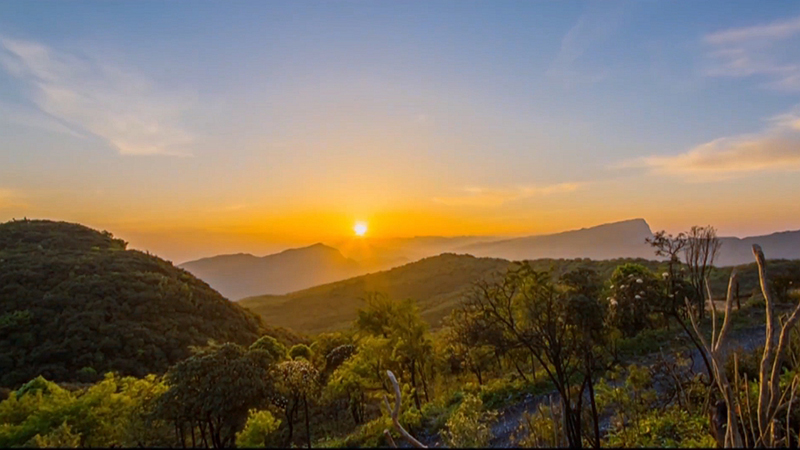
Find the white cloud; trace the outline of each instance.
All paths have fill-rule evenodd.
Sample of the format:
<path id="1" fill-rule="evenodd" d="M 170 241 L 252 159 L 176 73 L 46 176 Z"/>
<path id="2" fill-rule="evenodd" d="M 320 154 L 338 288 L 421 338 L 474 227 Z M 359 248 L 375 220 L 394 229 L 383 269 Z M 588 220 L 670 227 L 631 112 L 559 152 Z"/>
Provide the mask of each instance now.
<path id="1" fill-rule="evenodd" d="M 596 8 L 591 8 L 580 17 L 578 21 L 566 34 L 562 40 L 560 49 L 555 59 L 545 74 L 552 79 L 569 86 L 575 84 L 599 82 L 607 78 L 611 72 L 606 68 L 592 68 L 580 67 L 579 62 L 586 52 L 612 34 L 618 27 L 622 17 L 620 8 L 607 9 L 609 4 L 605 3 Z"/>
<path id="2" fill-rule="evenodd" d="M 705 36 L 704 40 L 710 44 L 721 45 L 749 42 L 756 40 L 778 40 L 788 38 L 800 33 L 800 16 L 786 20 L 778 21 L 769 24 L 738 28 L 729 29 L 709 34 Z"/>
<path id="3" fill-rule="evenodd" d="M 693 148 L 686 152 L 672 156 L 650 156 L 622 162 L 615 168 L 643 168 L 656 173 L 681 176 L 691 181 L 705 181 L 725 179 L 762 172 L 789 172 L 800 171 L 800 109 L 768 119 L 769 126 L 759 133 L 720 138 Z"/>
<path id="4" fill-rule="evenodd" d="M 705 75 L 715 77 L 761 77 L 766 81 L 765 86 L 772 89 L 788 91 L 800 91 L 800 55 L 797 50 L 800 46 L 800 16 L 767 24 L 724 30 L 706 35 L 702 40 L 708 48 L 707 57 L 707 66 L 704 71 Z"/>
<path id="5" fill-rule="evenodd" d="M 0 64 L 10 74 L 22 81 L 28 88 L 31 101 L 45 114 L 36 118 L 46 128 L 80 134 L 75 130 L 82 130 L 105 139 L 123 155 L 189 155 L 193 136 L 181 125 L 181 117 L 189 108 L 191 102 L 157 88 L 147 79 L 134 71 L 110 65 L 96 58 L 89 58 L 59 51 L 35 42 L 0 38 Z M 29 124 L 35 120 L 26 120 Z"/>
<path id="6" fill-rule="evenodd" d="M 450 206 L 471 206 L 488 207 L 499 206 L 508 202 L 525 198 L 572 192 L 579 189 L 584 185 L 581 183 L 561 183 L 557 184 L 542 186 L 522 186 L 514 188 L 500 188 L 466 187 L 462 189 L 462 194 L 448 197 L 434 197 L 433 201 Z"/>

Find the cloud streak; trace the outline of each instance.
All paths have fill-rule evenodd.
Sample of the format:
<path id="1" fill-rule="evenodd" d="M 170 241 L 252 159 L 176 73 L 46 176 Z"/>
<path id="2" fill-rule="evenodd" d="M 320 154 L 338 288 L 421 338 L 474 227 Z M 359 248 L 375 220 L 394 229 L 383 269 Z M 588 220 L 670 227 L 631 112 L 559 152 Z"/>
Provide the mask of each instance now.
<path id="1" fill-rule="evenodd" d="M 614 168 L 643 168 L 655 173 L 685 177 L 690 180 L 701 181 L 720 180 L 763 172 L 789 172 L 800 171 L 800 110 L 796 110 L 768 119 L 769 126 L 761 132 L 721 138 L 695 147 L 686 152 L 672 156 L 650 156 L 627 161 L 617 164 Z"/>
<path id="2" fill-rule="evenodd" d="M 36 42 L 0 37 L 0 66 L 25 85 L 30 100 L 43 114 L 38 119 L 42 128 L 79 135 L 83 132 L 95 135 L 105 140 L 122 155 L 189 155 L 193 137 L 182 125 L 181 117 L 190 107 L 191 102 L 158 89 L 148 79 L 132 70 L 116 67 L 96 58 L 88 58 L 56 50 Z M 25 119 L 27 125 L 36 121 Z"/>
<path id="3" fill-rule="evenodd" d="M 515 188 L 497 189 L 499 188 L 468 187 L 464 188 L 461 195 L 446 197 L 434 197 L 433 201 L 450 206 L 496 207 L 512 201 L 538 196 L 544 196 L 562 193 L 574 192 L 582 187 L 584 183 L 561 183 L 545 186 L 523 186 Z"/>
<path id="4" fill-rule="evenodd" d="M 604 3 L 600 8 L 591 8 L 581 16 L 576 24 L 567 32 L 562 40 L 558 54 L 545 73 L 549 78 L 569 86 L 577 84 L 590 84 L 602 81 L 610 75 L 609 69 L 603 68 L 592 68 L 580 67 L 580 61 L 588 51 L 609 37 L 619 26 L 622 16 L 620 8 L 608 9 Z"/>
<path id="5" fill-rule="evenodd" d="M 729 29 L 705 35 L 702 42 L 707 46 L 707 66 L 704 70 L 704 75 L 712 77 L 731 77 L 738 78 L 758 76 L 766 80 L 765 88 L 787 91 L 800 91 L 800 55 L 797 50 L 800 46 L 800 16 L 767 24 L 747 27 Z"/>

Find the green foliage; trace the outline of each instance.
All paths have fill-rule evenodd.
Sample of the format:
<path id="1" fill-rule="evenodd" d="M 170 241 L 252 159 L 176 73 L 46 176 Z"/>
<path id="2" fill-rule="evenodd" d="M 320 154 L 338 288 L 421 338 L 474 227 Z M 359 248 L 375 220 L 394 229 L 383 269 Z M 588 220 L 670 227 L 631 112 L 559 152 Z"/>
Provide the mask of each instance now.
<path id="1" fill-rule="evenodd" d="M 41 446 L 71 446 L 76 439 L 81 446 L 123 446 L 154 445 L 161 446 L 171 443 L 165 438 L 166 433 L 162 424 L 148 420 L 155 401 L 167 388 L 153 376 L 138 379 L 107 374 L 103 381 L 84 390 L 72 392 L 40 377 L 28 383 L 0 404 L 0 447 L 22 446 L 27 444 Z"/>
<path id="2" fill-rule="evenodd" d="M 617 431 L 609 432 L 606 445 L 613 447 L 622 447 L 629 448 L 634 447 L 657 448 L 675 447 L 688 448 L 708 448 L 715 447 L 716 443 L 708 432 L 708 418 L 704 415 L 691 416 L 687 411 L 674 407 L 670 407 L 665 410 L 650 410 L 630 426 Z"/>
<path id="3" fill-rule="evenodd" d="M 260 320 L 251 313 L 225 299 L 203 282 L 166 261 L 139 251 L 127 250 L 123 241 L 79 225 L 46 221 L 17 221 L 0 224 L 0 385 L 14 388 L 40 375 L 55 381 L 93 382 L 102 379 L 102 374 L 111 371 L 141 377 L 151 373 L 163 373 L 173 364 L 189 356 L 189 347 L 207 344 L 208 340 L 249 344 L 258 336 Z M 96 375 L 80 370 L 86 367 L 94 368 Z"/>
<path id="4" fill-rule="evenodd" d="M 553 384 L 543 372 L 538 374 L 538 381 L 534 383 L 528 383 L 521 379 L 509 380 L 505 378 L 497 379 L 492 380 L 479 388 L 480 396 L 481 400 L 486 407 L 490 409 L 497 409 L 520 401 L 530 395 L 540 395 L 553 389 Z"/>
<path id="5" fill-rule="evenodd" d="M 522 448 L 555 448 L 564 446 L 563 433 L 560 427 L 562 419 L 559 407 L 551 403 L 551 405 L 538 405 L 537 411 L 531 412 L 524 412 L 521 419 L 520 424 L 513 434 L 512 441 L 515 446 Z"/>
<path id="6" fill-rule="evenodd" d="M 248 348 L 251 351 L 260 351 L 264 352 L 264 357 L 268 359 L 270 363 L 277 363 L 287 359 L 288 352 L 285 346 L 272 336 L 262 336 Z"/>
<path id="7" fill-rule="evenodd" d="M 625 264 L 618 267 L 612 275 L 608 283 L 607 298 L 611 323 L 623 332 L 626 337 L 634 336 L 643 330 L 652 327 L 653 314 L 659 311 L 660 306 L 665 303 L 663 296 L 663 290 L 654 274 L 645 267 L 637 264 Z"/>
<path id="8" fill-rule="evenodd" d="M 393 299 L 413 298 L 418 301 L 421 317 L 434 328 L 438 328 L 442 319 L 457 306 L 474 281 L 484 279 L 499 271 L 503 271 L 511 264 L 503 259 L 479 258 L 467 255 L 442 254 L 389 270 L 356 277 L 279 296 L 273 295 L 247 298 L 237 302 L 262 316 L 266 322 L 277 323 L 303 332 L 314 333 L 346 329 L 357 317 L 356 311 L 364 305 L 363 299 L 373 292 L 378 291 Z M 332 303 L 338 307 L 331 308 Z"/>
<path id="9" fill-rule="evenodd" d="M 467 395 L 447 422 L 444 434 L 444 439 L 448 446 L 458 448 L 478 448 L 487 447 L 492 436 L 491 425 L 495 418 L 496 414 L 483 411 L 483 404 L 479 397 L 472 395 Z"/>
<path id="10" fill-rule="evenodd" d="M 303 344 L 298 344 L 294 346 L 289 350 L 289 355 L 291 359 L 296 359 L 301 358 L 307 361 L 312 361 L 313 352 L 309 347 Z"/>
<path id="11" fill-rule="evenodd" d="M 237 447 L 253 448 L 256 447 L 266 447 L 272 442 L 271 437 L 277 430 L 281 421 L 277 419 L 268 411 L 263 410 L 261 411 L 253 409 L 249 411 L 248 418 L 243 430 L 236 435 L 236 443 Z"/>
<path id="12" fill-rule="evenodd" d="M 159 398 L 156 413 L 162 420 L 172 422 L 181 433 L 175 439 L 182 443 L 185 438 L 182 433 L 183 428 L 193 429 L 196 425 L 205 424 L 208 430 L 213 430 L 208 439 L 216 449 L 234 444 L 236 433 L 244 427 L 250 410 L 263 405 L 272 393 L 269 360 L 263 351 L 249 351 L 235 344 L 228 343 L 217 347 L 213 346 L 202 350 L 171 368 L 165 378 L 169 389 Z M 200 427 L 200 432 L 204 434 L 204 428 Z"/>
<path id="13" fill-rule="evenodd" d="M 80 435 L 73 433 L 70 426 L 65 422 L 58 427 L 52 430 L 43 436 L 39 434 L 35 435 L 27 444 L 28 447 L 45 448 L 76 448 L 80 446 Z"/>

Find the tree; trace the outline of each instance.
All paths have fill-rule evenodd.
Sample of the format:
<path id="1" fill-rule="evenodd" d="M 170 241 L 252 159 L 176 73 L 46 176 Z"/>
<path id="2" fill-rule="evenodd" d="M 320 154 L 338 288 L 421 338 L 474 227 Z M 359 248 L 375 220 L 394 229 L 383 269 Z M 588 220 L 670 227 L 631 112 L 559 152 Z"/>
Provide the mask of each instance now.
<path id="1" fill-rule="evenodd" d="M 311 434 L 308 401 L 309 397 L 315 395 L 319 388 L 319 373 L 310 362 L 304 359 L 297 359 L 281 362 L 276 369 L 277 386 L 278 391 L 285 399 L 284 409 L 288 427 L 288 436 L 286 440 L 286 446 L 290 446 L 292 439 L 297 410 L 301 402 L 304 408 L 307 447 L 311 449 Z"/>
<path id="2" fill-rule="evenodd" d="M 370 335 L 361 339 L 355 353 L 346 358 L 332 374 L 326 388 L 327 394 L 334 397 L 345 396 L 349 399 L 350 411 L 355 424 L 362 424 L 365 419 L 365 407 L 369 397 L 380 391 L 388 392 L 390 388 L 382 375 L 388 367 L 393 367 L 391 343 L 390 339 Z M 342 348 L 341 352 L 350 352 Z"/>
<path id="3" fill-rule="evenodd" d="M 583 430 L 582 421 L 584 394 L 588 388 L 594 406 L 591 386 L 593 373 L 598 368 L 601 358 L 598 352 L 600 347 L 595 340 L 603 333 L 601 307 L 596 300 L 576 292 L 574 287 L 554 282 L 550 273 L 535 271 L 527 262 L 509 270 L 500 281 L 492 282 L 483 281 L 476 283 L 475 288 L 467 300 L 468 307 L 499 327 L 520 346 L 526 348 L 537 360 L 555 387 L 561 399 L 565 423 L 565 434 L 571 447 L 582 447 Z M 599 445 L 599 427 L 595 408 L 593 408 L 594 430 L 593 445 Z"/>
<path id="4" fill-rule="evenodd" d="M 251 351 L 264 351 L 264 357 L 268 359 L 270 363 L 277 363 L 286 359 L 288 352 L 285 346 L 278 341 L 274 337 L 268 336 L 262 336 L 248 348 Z"/>
<path id="5" fill-rule="evenodd" d="M 291 359 L 295 359 L 302 358 L 310 362 L 312 361 L 313 352 L 309 347 L 303 344 L 298 344 L 294 346 L 289 350 L 289 355 Z"/>
<path id="6" fill-rule="evenodd" d="M 638 264 L 628 263 L 617 267 L 609 280 L 608 299 L 612 323 L 627 336 L 634 336 L 644 329 L 652 327 L 653 314 L 658 311 L 658 307 L 662 302 L 661 290 L 657 279 L 647 268 Z"/>
<path id="7" fill-rule="evenodd" d="M 262 406 L 272 394 L 272 383 L 270 372 L 271 359 L 265 357 L 266 352 L 262 350 L 248 351 L 234 343 L 200 349 L 196 354 L 174 366 L 165 377 L 169 388 L 158 400 L 158 416 L 173 423 L 178 442 L 184 443 L 187 427 L 194 447 L 199 439 L 206 446 L 209 440 L 214 448 L 230 447 L 235 441 L 236 433 L 244 427 L 250 410 Z"/>
<path id="8" fill-rule="evenodd" d="M 687 282 L 683 277 L 679 255 L 688 251 L 689 239 L 685 233 L 680 233 L 674 237 L 662 230 L 656 233 L 653 237 L 645 239 L 655 250 L 655 255 L 667 258 L 668 270 L 663 277 L 665 286 L 665 295 L 659 308 L 666 317 L 668 327 L 670 318 L 674 319 L 684 331 L 700 354 L 709 376 L 709 384 L 713 383 L 714 372 L 705 349 L 690 329 L 686 321 L 687 305 L 686 298 L 690 304 L 702 304 L 702 294 L 698 298 L 698 292 L 695 285 Z M 701 234 L 694 226 L 694 236 Z M 698 243 L 695 239 L 692 244 L 698 247 Z M 693 255 L 698 252 L 696 250 L 692 250 Z M 705 270 L 698 267 L 697 271 Z"/>
<path id="9" fill-rule="evenodd" d="M 684 261 L 688 268 L 689 277 L 689 281 L 694 291 L 694 296 L 700 321 L 705 317 L 704 283 L 709 274 L 722 243 L 717 237 L 715 228 L 709 225 L 705 227 L 693 226 L 686 234 L 686 243 L 683 249 Z M 714 299 L 708 299 L 710 302 Z"/>
<path id="10" fill-rule="evenodd" d="M 383 295 L 375 293 L 368 295 L 366 308 L 359 310 L 355 328 L 361 333 L 385 338 L 389 340 L 392 351 L 392 358 L 408 374 L 411 385 L 414 390 L 413 397 L 417 410 L 421 409 L 418 384 L 421 383 L 427 402 L 429 398 L 429 391 L 426 374 L 426 370 L 433 352 L 432 342 L 428 334 L 428 326 L 421 318 L 417 306 L 413 300 L 394 301 Z"/>
<path id="11" fill-rule="evenodd" d="M 478 322 L 471 317 L 469 311 L 462 309 L 454 309 L 447 319 L 448 325 L 443 334 L 443 338 L 447 345 L 447 351 L 458 361 L 459 369 L 463 367 L 476 376 L 479 385 L 483 385 L 483 375 L 490 367 L 493 362 L 493 351 L 491 346 L 484 344 L 483 339 L 487 336 L 483 336 L 475 329 Z"/>

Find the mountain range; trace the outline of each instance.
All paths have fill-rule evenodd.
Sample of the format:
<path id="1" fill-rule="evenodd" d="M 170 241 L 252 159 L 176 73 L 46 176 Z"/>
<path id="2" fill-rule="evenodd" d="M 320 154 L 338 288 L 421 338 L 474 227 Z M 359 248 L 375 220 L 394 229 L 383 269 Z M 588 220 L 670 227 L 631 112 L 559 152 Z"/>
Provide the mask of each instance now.
<path id="1" fill-rule="evenodd" d="M 188 262 L 179 266 L 205 281 L 224 296 L 233 300 L 260 294 L 283 294 L 313 286 L 356 276 L 368 272 L 368 268 L 351 259 L 344 257 L 339 250 L 322 244 L 316 244 L 306 247 L 286 250 L 280 253 L 259 257 L 249 254 L 220 255 Z"/>
<path id="2" fill-rule="evenodd" d="M 233 300 L 260 295 L 280 295 L 324 284 L 386 269 L 444 253 L 466 254 L 478 257 L 499 258 L 507 260 L 534 260 L 544 258 L 586 258 L 597 260 L 620 258 L 656 259 L 652 248 L 644 240 L 654 234 L 644 219 L 639 218 L 558 233 L 505 239 L 494 237 L 467 236 L 459 237 L 425 237 L 382 239 L 353 239 L 328 245 L 318 244 L 261 257 L 246 254 L 224 255 L 187 262 L 180 266 L 208 283 L 226 297 Z M 722 246 L 714 264 L 718 266 L 745 264 L 752 261 L 751 244 L 758 243 L 771 258 L 800 259 L 800 231 L 787 231 L 767 235 L 742 238 L 721 236 Z"/>

